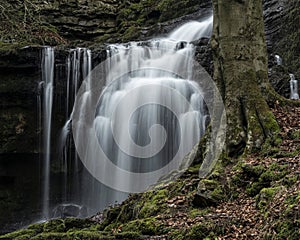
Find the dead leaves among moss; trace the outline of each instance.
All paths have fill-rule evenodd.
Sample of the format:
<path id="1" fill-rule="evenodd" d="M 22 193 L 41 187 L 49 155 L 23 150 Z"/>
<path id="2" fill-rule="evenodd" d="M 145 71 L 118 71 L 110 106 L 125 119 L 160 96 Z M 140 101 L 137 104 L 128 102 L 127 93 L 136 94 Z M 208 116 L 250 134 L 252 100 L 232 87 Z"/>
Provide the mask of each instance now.
<path id="1" fill-rule="evenodd" d="M 261 156 L 260 154 L 249 156 L 244 160 L 247 165 L 255 167 L 260 166 L 263 171 L 263 173 L 271 169 L 275 177 L 270 177 L 269 187 L 279 186 L 280 191 L 275 192 L 270 201 L 266 202 L 265 211 L 259 210 L 257 197 L 247 195 L 244 187 L 234 188 L 227 186 L 230 191 L 237 191 L 237 196 L 228 201 L 223 201 L 217 206 L 204 209 L 198 209 L 198 214 L 192 214 L 195 210 L 185 196 L 179 195 L 167 200 L 168 207 L 172 209 L 172 213 L 158 215 L 158 219 L 159 223 L 174 233 L 180 232 L 187 235 L 192 230 L 194 226 L 201 225 L 209 226 L 208 232 L 218 239 L 262 239 L 266 238 L 275 239 L 283 239 L 287 238 L 294 239 L 299 227 L 300 211 L 299 213 L 300 195 L 300 168 L 299 139 L 294 133 L 300 131 L 300 108 L 286 107 L 284 108 L 276 105 L 273 112 L 281 128 L 281 136 L 283 140 L 276 153 L 273 155 Z M 226 179 L 231 179 L 240 170 L 233 170 L 231 166 L 225 169 Z M 231 184 L 229 180 L 226 184 Z"/>

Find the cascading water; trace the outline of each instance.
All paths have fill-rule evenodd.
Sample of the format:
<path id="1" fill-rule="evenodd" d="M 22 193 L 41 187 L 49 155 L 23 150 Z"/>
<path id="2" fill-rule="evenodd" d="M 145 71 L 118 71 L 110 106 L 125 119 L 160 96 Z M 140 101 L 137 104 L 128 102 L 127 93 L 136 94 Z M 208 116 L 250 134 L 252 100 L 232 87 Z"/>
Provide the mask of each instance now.
<path id="1" fill-rule="evenodd" d="M 191 42 L 204 37 L 210 37 L 212 29 L 212 16 L 203 21 L 187 23 L 172 32 L 168 38 L 156 39 L 142 43 L 133 42 L 125 44 L 113 44 L 108 46 L 106 66 L 107 73 L 106 80 L 106 87 L 100 100 L 94 118 L 94 124 L 98 141 L 111 161 L 120 168 L 132 172 L 146 172 L 158 169 L 167 165 L 169 160 L 178 152 L 182 151 L 179 141 L 184 138 L 186 145 L 192 145 L 193 141 L 198 141 L 204 132 L 208 116 L 205 109 L 200 87 L 194 82 L 189 80 L 193 74 L 193 58 L 195 50 Z M 44 140 L 45 148 L 49 154 L 45 155 L 45 177 L 43 203 L 43 217 L 84 216 L 93 214 L 111 204 L 123 201 L 130 191 L 124 192 L 116 190 L 99 182 L 87 165 L 83 164 L 87 169 L 78 170 L 79 163 L 77 154 L 73 147 L 72 139 L 70 135 L 73 111 L 71 110 L 76 98 L 77 91 L 83 79 L 87 82 L 84 96 L 85 102 L 81 105 L 80 115 L 85 116 L 89 108 L 88 103 L 92 95 L 91 88 L 93 79 L 89 74 L 92 68 L 91 51 L 84 48 L 78 48 L 71 50 L 66 60 L 66 77 L 65 95 L 66 123 L 61 132 L 60 145 L 62 156 L 62 168 L 64 172 L 61 203 L 54 208 L 51 215 L 49 211 L 49 177 L 51 112 L 52 99 L 47 100 L 52 95 L 54 64 L 54 54 L 52 48 L 45 48 L 43 65 L 44 97 L 44 128 L 45 136 Z M 119 126 L 123 126 L 128 109 L 143 101 L 148 96 L 147 91 L 138 93 L 122 108 L 116 113 L 112 110 L 118 106 L 123 96 L 129 95 L 135 89 L 150 84 L 160 87 L 150 94 L 154 101 L 153 104 L 147 104 L 133 113 L 129 122 L 129 132 L 133 142 L 140 147 L 140 156 L 131 156 L 119 148 L 119 145 L 128 145 L 126 127 L 113 134 L 110 127 L 110 121 Z M 116 184 L 127 185 L 154 184 L 146 181 L 138 183 L 131 179 L 124 179 L 116 174 L 109 173 L 103 165 L 101 175 L 113 178 Z M 144 155 L 151 155 L 153 148 L 146 148 L 150 140 L 156 144 L 162 143 L 162 139 L 166 139 L 164 147 L 154 156 L 145 160 Z M 181 100 L 162 90 L 165 88 L 177 92 L 187 100 L 188 104 L 183 104 Z M 161 132 L 153 131 L 150 139 L 147 131 L 158 124 L 165 128 Z M 167 103 L 179 113 L 175 117 L 170 108 L 154 104 L 154 102 L 162 102 Z M 175 74 L 179 69 L 185 70 L 184 78 Z M 98 157 L 92 148 L 89 154 Z M 175 168 L 166 169 L 164 175 Z"/>
<path id="2" fill-rule="evenodd" d="M 63 180 L 62 199 L 62 203 L 55 208 L 53 212 L 54 217 L 64 216 L 64 209 L 72 209 L 72 207 L 78 209 L 77 205 L 72 202 L 80 202 L 80 188 L 79 163 L 77 154 L 73 151 L 72 146 L 72 138 L 70 135 L 71 130 L 70 107 L 72 107 L 74 103 L 78 89 L 83 79 L 87 78 L 92 68 L 92 58 L 90 49 L 82 48 L 71 49 L 66 61 L 67 70 L 66 77 L 67 75 L 66 88 L 66 117 L 67 121 L 61 132 L 60 141 L 61 150 L 60 151 L 62 154 L 62 167 L 64 174 Z M 74 215 L 78 216 L 77 214 Z"/>
<path id="3" fill-rule="evenodd" d="M 290 74 L 290 99 L 299 99 L 298 86 L 298 82 L 295 78 L 294 74 Z"/>
<path id="4" fill-rule="evenodd" d="M 48 219 L 49 217 L 49 203 L 50 181 L 50 166 L 51 144 L 51 122 L 52 116 L 53 94 L 54 67 L 54 49 L 50 47 L 46 47 L 43 49 L 42 68 L 42 82 L 44 87 L 43 98 L 43 137 L 44 167 L 44 174 L 43 197 L 43 212 L 42 214 L 43 218 Z"/>
<path id="5" fill-rule="evenodd" d="M 125 171 L 136 173 L 150 172 L 165 167 L 176 153 L 182 151 L 179 143 L 180 139 L 185 139 L 185 146 L 193 145 L 192 142 L 198 142 L 205 129 L 207 117 L 200 88 L 195 82 L 188 80 L 192 76 L 194 48 L 191 42 L 201 38 L 210 36 L 212 29 L 212 16 L 204 21 L 188 23 L 171 33 L 167 39 L 156 39 L 143 43 L 132 42 L 125 44 L 114 44 L 109 46 L 107 52 L 108 57 L 106 69 L 107 70 L 106 85 L 98 104 L 93 125 L 96 133 L 90 132 L 85 134 L 91 134 L 89 139 L 95 134 L 104 153 L 114 165 Z M 100 188 L 90 184 L 83 195 L 87 196 L 88 202 L 84 198 L 82 203 L 92 209 L 92 213 L 106 206 L 100 203 L 104 200 L 111 204 L 126 199 L 127 193 Z M 142 185 L 148 186 L 153 183 L 145 179 L 145 182 L 137 182 L 133 179 L 123 177 L 103 166 L 98 168 L 97 162 L 89 161 L 84 164 L 91 174 L 109 178 L 114 182 L 107 186 L 117 189 L 111 186 L 128 186 L 134 192 L 135 187 Z M 88 114 L 90 101 L 93 97 L 90 87 L 95 79 L 87 79 L 84 92 L 80 96 L 82 102 L 79 111 L 79 123 L 84 122 L 83 118 Z M 164 91 L 165 88 L 178 92 L 190 103 L 188 107 L 179 99 Z M 91 159 L 97 160 L 102 156 L 95 150 L 96 146 L 91 145 L 90 149 L 86 150 Z M 132 94 L 136 88 L 150 85 L 161 86 L 154 91 L 147 90 Z M 128 112 L 143 103 L 148 98 L 152 98 L 153 104 L 144 105 L 132 112 L 132 115 L 128 116 Z M 151 140 L 147 131 L 157 124 L 163 126 L 164 130 L 151 132 Z M 163 148 L 158 151 L 152 156 L 153 151 L 165 137 L 166 141 Z M 178 119 L 169 108 L 154 103 L 165 103 L 178 112 Z M 187 77 L 183 79 L 175 74 L 180 69 L 184 69 Z M 121 107 L 125 96 L 130 96 L 128 101 Z M 166 168 L 164 175 L 175 168 Z M 154 147 L 147 148 L 150 142 L 154 143 Z M 116 132 L 112 131 L 111 123 L 115 126 Z M 134 142 L 139 147 L 132 147 Z M 82 139 L 75 134 L 74 138 Z M 129 123 L 129 129 L 125 128 Z M 145 161 L 145 156 L 149 156 Z M 180 167 L 176 165 L 175 169 Z"/>
<path id="6" fill-rule="evenodd" d="M 210 17 L 200 22 L 195 21 L 189 22 L 183 25 L 171 33 L 168 38 L 177 41 L 182 41 L 191 42 L 195 40 L 197 40 L 204 37 L 209 38 L 210 38 L 212 31 L 213 16 L 210 16 Z"/>
<path id="7" fill-rule="evenodd" d="M 282 59 L 279 55 L 275 55 L 275 60 L 277 64 L 278 65 L 282 65 Z"/>

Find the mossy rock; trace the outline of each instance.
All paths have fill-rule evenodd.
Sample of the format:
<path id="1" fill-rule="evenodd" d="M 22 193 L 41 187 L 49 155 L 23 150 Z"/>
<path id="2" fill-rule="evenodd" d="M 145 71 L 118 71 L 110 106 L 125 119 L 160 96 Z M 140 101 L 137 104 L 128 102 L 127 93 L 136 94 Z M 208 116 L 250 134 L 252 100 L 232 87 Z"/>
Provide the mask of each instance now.
<path id="1" fill-rule="evenodd" d="M 170 239 L 175 240 L 182 240 L 186 239 L 184 235 L 185 235 L 185 232 L 184 231 L 176 230 L 170 230 L 168 233 Z"/>
<path id="2" fill-rule="evenodd" d="M 204 179 L 199 182 L 199 184 L 197 190 L 197 194 L 196 194 L 193 202 L 196 206 L 203 207 L 209 206 L 211 205 L 215 205 L 220 201 L 225 199 L 224 191 L 223 191 L 221 183 L 216 180 Z"/>
<path id="3" fill-rule="evenodd" d="M 94 231 L 82 230 L 78 230 L 80 231 L 76 231 L 68 233 L 67 237 L 71 240 L 75 239 L 76 240 L 103 240 L 116 239 L 112 236 L 109 236 L 107 233 L 99 231 Z"/>
<path id="4" fill-rule="evenodd" d="M 115 235 L 115 239 L 130 240 L 138 240 L 143 239 L 141 235 L 139 234 L 141 233 L 135 232 L 120 232 L 122 233 L 118 233 Z"/>
<path id="5" fill-rule="evenodd" d="M 154 190 L 144 193 L 143 198 L 141 204 L 136 205 L 136 209 L 138 212 L 138 218 L 145 218 L 149 217 L 154 216 L 160 211 L 164 209 L 164 203 L 165 205 L 168 198 L 169 192 L 166 188 L 161 190 Z"/>
<path id="6" fill-rule="evenodd" d="M 209 240 L 210 238 L 214 239 L 218 233 L 219 232 L 218 229 L 216 229 L 214 225 L 210 223 L 201 223 L 203 224 L 198 224 L 194 225 L 191 229 L 189 229 L 187 233 L 184 237 L 183 239 L 188 240 L 199 240 L 208 238 Z M 214 232 L 215 230 L 216 232 L 216 233 Z"/>
<path id="7" fill-rule="evenodd" d="M 289 134 L 290 138 L 293 139 L 300 139 L 300 129 L 293 131 L 290 133 Z"/>
<path id="8" fill-rule="evenodd" d="M 44 224 L 43 230 L 45 233 L 50 232 L 64 232 L 66 228 L 65 225 L 64 220 L 60 219 L 54 219 L 49 221 Z"/>
<path id="9" fill-rule="evenodd" d="M 256 202 L 257 206 L 260 210 L 265 211 L 267 209 L 268 205 L 274 196 L 278 191 L 282 190 L 282 187 L 274 187 L 272 188 L 263 188 L 260 192 L 258 196 L 256 198 Z"/>
<path id="10" fill-rule="evenodd" d="M 68 239 L 67 234 L 63 233 L 42 233 L 35 236 L 30 239 L 33 240 L 69 240 L 69 237 Z"/>
<path id="11" fill-rule="evenodd" d="M 88 219 L 72 218 L 67 218 L 64 220 L 65 230 L 68 231 L 74 229 L 78 229 L 91 228 L 92 225 L 93 227 L 93 222 Z"/>
<path id="12" fill-rule="evenodd" d="M 159 224 L 158 224 L 156 219 L 154 217 L 152 218 L 140 219 L 132 221 L 122 226 L 122 231 L 131 232 L 139 232 L 144 235 L 155 235 L 160 232 L 161 229 L 160 228 Z"/>
<path id="13" fill-rule="evenodd" d="M 263 188 L 267 188 L 271 187 L 272 183 L 275 183 L 280 180 L 284 178 L 287 174 L 287 167 L 284 165 L 278 165 L 277 163 L 273 163 L 267 168 L 262 165 L 258 165 L 254 166 L 247 164 L 243 164 L 234 169 L 238 172 L 232 178 L 232 183 L 238 187 L 242 187 L 246 189 L 246 193 L 250 196 L 255 197 Z"/>
<path id="14" fill-rule="evenodd" d="M 46 223 L 35 223 L 37 224 L 32 224 L 28 226 L 28 229 L 34 230 L 36 233 L 40 233 L 43 232 L 44 228 L 44 224 Z"/>
<path id="15" fill-rule="evenodd" d="M 26 239 L 31 239 L 29 238 L 33 236 L 37 233 L 32 229 L 23 229 L 10 233 L 6 234 L 2 236 L 0 236 L 0 239 L 7 239 L 5 240 L 13 239 L 17 239 L 21 240 Z"/>

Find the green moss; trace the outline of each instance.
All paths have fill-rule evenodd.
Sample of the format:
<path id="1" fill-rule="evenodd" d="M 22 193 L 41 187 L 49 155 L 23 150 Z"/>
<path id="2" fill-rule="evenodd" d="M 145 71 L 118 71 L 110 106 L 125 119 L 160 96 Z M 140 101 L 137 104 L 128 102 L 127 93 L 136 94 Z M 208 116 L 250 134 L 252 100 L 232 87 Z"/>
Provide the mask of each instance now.
<path id="1" fill-rule="evenodd" d="M 272 163 L 269 168 L 265 172 L 260 175 L 259 181 L 263 183 L 264 182 L 269 182 L 276 181 L 284 177 L 287 173 L 286 168 L 288 167 L 286 166 L 281 166 L 276 163 Z"/>
<path id="2" fill-rule="evenodd" d="M 31 239 L 33 235 L 31 234 L 26 234 L 15 238 L 15 240 L 27 240 Z"/>
<path id="3" fill-rule="evenodd" d="M 212 198 L 213 199 L 218 201 L 223 200 L 224 200 L 225 196 L 224 198 L 224 193 L 222 189 L 220 188 L 222 187 L 219 187 L 215 189 L 210 193 L 210 195 Z"/>
<path id="4" fill-rule="evenodd" d="M 154 218 L 147 218 L 145 219 L 140 219 L 132 221 L 123 225 L 122 226 L 122 231 L 129 232 L 138 232 L 144 235 L 154 235 L 158 233 L 161 230 L 159 225 L 156 219 Z"/>
<path id="5" fill-rule="evenodd" d="M 291 138 L 294 139 L 300 139 L 300 130 L 299 129 L 294 131 L 291 133 Z"/>
<path id="6" fill-rule="evenodd" d="M 120 232 L 122 233 L 117 233 L 115 236 L 116 239 L 133 240 L 136 240 L 143 239 L 141 235 L 137 232 Z"/>
<path id="7" fill-rule="evenodd" d="M 208 214 L 210 211 L 210 209 L 209 208 L 201 209 L 195 208 L 193 209 L 188 213 L 191 218 L 194 218 Z"/>
<path id="8" fill-rule="evenodd" d="M 246 189 L 246 193 L 251 196 L 255 196 L 264 188 L 268 188 L 275 185 L 278 180 L 283 180 L 287 173 L 287 166 L 283 165 L 279 165 L 276 163 L 272 163 L 267 169 L 262 165 L 253 166 L 246 164 L 242 164 L 236 168 L 237 173 L 232 177 L 232 183 L 238 187 L 242 187 Z"/>
<path id="9" fill-rule="evenodd" d="M 69 240 L 67 236 L 67 234 L 63 233 L 42 233 L 35 236 L 30 239 L 33 240 Z"/>
<path id="10" fill-rule="evenodd" d="M 92 222 L 88 219 L 70 218 L 66 218 L 64 221 L 64 223 L 65 231 L 69 231 L 73 229 L 83 229 L 87 228 L 92 229 L 92 228 L 96 229 Z"/>
<path id="11" fill-rule="evenodd" d="M 233 167 L 233 171 L 237 172 L 232 176 L 231 181 L 233 186 L 242 187 L 249 187 L 249 183 L 255 181 L 256 179 L 257 181 L 259 177 L 265 169 L 264 167 L 260 165 L 256 166 L 249 165 L 241 162 L 235 166 Z"/>
<path id="12" fill-rule="evenodd" d="M 300 227 L 299 229 L 300 224 L 299 220 L 297 221 L 293 221 L 286 219 L 284 220 L 278 221 L 275 227 L 277 234 L 275 239 L 299 239 L 299 235 Z"/>
<path id="13" fill-rule="evenodd" d="M 41 4 L 33 1 L 4 1 L 1 5 L 1 18 L 2 24 L 0 24 L 0 41 L 7 43 L 18 44 L 22 42 L 25 42 L 33 44 L 49 44 L 53 45 L 65 42 L 59 35 L 55 27 L 46 23 L 43 20 L 42 22 L 40 17 L 41 9 Z"/>
<path id="14" fill-rule="evenodd" d="M 71 239 L 78 240 L 96 240 L 101 239 L 105 240 L 114 239 L 114 237 L 112 236 L 110 236 L 103 232 L 95 231 L 80 230 L 80 231 L 69 232 L 67 235 L 67 238 L 71 240 Z"/>
<path id="15" fill-rule="evenodd" d="M 187 233 L 184 237 L 184 239 L 189 240 L 193 240 L 208 239 L 212 238 L 213 239 L 220 233 L 220 229 L 213 224 L 214 223 L 207 222 L 206 223 L 194 225 L 191 229 L 189 229 Z"/>
<path id="16" fill-rule="evenodd" d="M 33 230 L 37 233 L 39 233 L 43 232 L 44 227 L 44 223 L 39 223 L 35 224 L 32 224 L 28 226 L 28 229 Z"/>
<path id="17" fill-rule="evenodd" d="M 255 182 L 253 183 L 248 186 L 247 185 L 246 192 L 249 196 L 253 196 L 252 197 L 257 195 L 261 190 L 262 189 L 267 185 L 269 184 L 265 184 L 260 182 Z"/>
<path id="18" fill-rule="evenodd" d="M 140 28 L 136 26 L 132 26 L 132 23 L 129 23 L 130 27 L 128 27 L 122 36 L 122 41 L 129 41 L 129 40 L 138 38 L 140 34 Z"/>
<path id="19" fill-rule="evenodd" d="M 44 226 L 43 231 L 47 233 L 48 232 L 64 232 L 65 230 L 65 225 L 64 220 L 60 219 L 53 219 L 55 220 L 51 220 L 45 223 Z"/>
<path id="20" fill-rule="evenodd" d="M 0 239 L 23 239 L 21 238 L 25 239 L 29 239 L 26 237 L 31 237 L 35 235 L 35 231 L 31 229 L 23 229 L 10 233 L 6 234 L 2 236 L 0 236 Z"/>
<path id="21" fill-rule="evenodd" d="M 169 229 L 171 230 L 169 231 L 168 232 L 169 239 L 176 240 L 183 240 L 185 239 L 184 235 L 184 231 L 180 230 Z"/>
<path id="22" fill-rule="evenodd" d="M 169 194 L 167 189 L 163 189 L 161 190 L 155 190 L 144 193 L 142 205 L 137 205 L 137 210 L 140 209 L 138 212 L 138 217 L 141 218 L 145 218 L 150 217 L 155 215 L 161 210 L 164 208 L 164 204 L 166 204 L 166 198 L 167 200 Z"/>
<path id="23" fill-rule="evenodd" d="M 201 164 L 195 164 L 197 165 L 190 166 L 187 171 L 192 174 L 198 174 L 199 172 L 199 171 Z"/>
<path id="24" fill-rule="evenodd" d="M 272 199 L 275 194 L 280 190 L 281 190 L 281 187 L 275 187 L 273 188 L 263 188 L 260 192 L 258 196 L 256 197 L 256 201 L 257 205 L 260 210 L 265 211 L 269 203 Z"/>

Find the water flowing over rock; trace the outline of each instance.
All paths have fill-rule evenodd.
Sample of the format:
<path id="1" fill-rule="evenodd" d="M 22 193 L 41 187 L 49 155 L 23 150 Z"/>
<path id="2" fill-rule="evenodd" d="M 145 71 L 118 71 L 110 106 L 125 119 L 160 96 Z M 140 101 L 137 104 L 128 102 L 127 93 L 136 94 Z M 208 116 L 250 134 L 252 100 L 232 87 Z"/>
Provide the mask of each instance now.
<path id="1" fill-rule="evenodd" d="M 190 42 L 202 37 L 207 37 L 211 34 L 212 22 L 212 17 L 202 23 L 192 23 L 194 31 L 186 31 L 186 27 L 190 29 L 191 23 L 187 23 L 171 34 L 169 38 L 152 40 L 145 43 L 134 42 L 123 44 L 113 44 L 108 46 L 106 66 L 107 71 L 106 86 L 99 100 L 93 123 L 96 132 L 82 132 L 76 129 L 93 110 L 90 105 L 93 94 L 95 82 L 100 79 L 94 79 L 92 74 L 86 79 L 79 92 L 72 115 L 72 124 L 76 131 L 74 135 L 76 148 L 82 143 L 87 148 L 82 156 L 79 146 L 78 152 L 83 163 L 94 179 L 88 187 L 85 182 L 81 182 L 81 201 L 79 205 L 87 206 L 90 214 L 110 204 L 121 201 L 127 196 L 127 192 L 134 192 L 144 190 L 150 185 L 154 184 L 159 178 L 173 170 L 178 169 L 181 160 L 186 155 L 181 143 L 184 139 L 184 146 L 190 150 L 197 143 L 204 132 L 207 121 L 207 117 L 200 86 L 188 79 L 192 79 L 193 59 L 195 49 Z M 110 171 L 108 165 L 100 166 L 98 162 L 106 157 L 119 168 L 134 174 L 128 176 Z M 155 179 L 149 178 L 144 181 L 135 181 L 133 175 L 141 173 L 146 174 L 157 172 L 162 168 L 166 169 L 160 172 Z M 180 101 L 165 90 L 164 87 L 180 94 L 185 100 Z M 112 191 L 100 185 L 98 181 L 103 182 L 103 178 L 110 178 L 112 182 L 103 184 L 117 190 Z M 177 162 L 170 164 L 171 159 L 181 153 L 185 155 L 179 155 Z M 98 143 L 103 148 L 104 156 L 97 150 Z M 180 68 L 185 79 L 175 74 Z M 158 124 L 165 129 L 152 128 Z M 91 141 L 96 133 L 97 143 Z M 85 162 L 86 155 L 91 159 Z M 151 92 L 151 85 L 156 89 Z M 152 99 L 149 104 L 146 99 Z M 178 112 L 176 116 L 172 111 Z M 148 92 L 145 87 L 149 87 Z M 139 87 L 140 91 L 136 91 Z"/>
<path id="2" fill-rule="evenodd" d="M 293 99 L 299 99 L 298 86 L 298 81 L 296 80 L 294 75 L 292 74 L 290 74 L 290 98 Z"/>
<path id="3" fill-rule="evenodd" d="M 51 128 L 52 116 L 53 94 L 54 67 L 54 49 L 50 47 L 46 47 L 43 51 L 42 72 L 42 83 L 44 87 L 43 106 L 43 137 L 44 137 L 43 141 L 43 145 L 44 159 L 43 157 L 44 165 L 44 170 L 43 203 L 43 217 L 48 220 L 49 216 L 49 199 L 50 177 L 50 169 L 51 137 Z"/>

